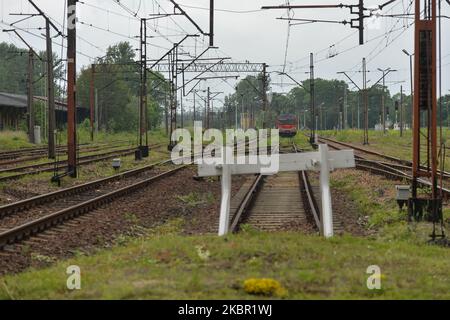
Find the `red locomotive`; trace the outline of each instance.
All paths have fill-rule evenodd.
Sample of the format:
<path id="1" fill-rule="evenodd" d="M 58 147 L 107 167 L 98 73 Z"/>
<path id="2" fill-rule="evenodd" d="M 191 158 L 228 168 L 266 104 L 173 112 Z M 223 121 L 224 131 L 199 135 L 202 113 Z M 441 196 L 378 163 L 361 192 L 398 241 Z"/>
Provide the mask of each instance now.
<path id="1" fill-rule="evenodd" d="M 297 116 L 290 114 L 284 114 L 279 116 L 278 116 L 276 120 L 276 127 L 279 131 L 280 136 L 283 137 L 293 137 L 297 134 L 298 126 L 298 121 Z"/>

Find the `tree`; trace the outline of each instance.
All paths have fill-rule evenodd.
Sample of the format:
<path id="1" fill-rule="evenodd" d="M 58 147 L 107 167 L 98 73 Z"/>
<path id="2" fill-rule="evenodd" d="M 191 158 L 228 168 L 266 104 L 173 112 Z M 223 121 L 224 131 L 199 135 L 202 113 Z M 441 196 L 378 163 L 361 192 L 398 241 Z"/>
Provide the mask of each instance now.
<path id="1" fill-rule="evenodd" d="M 139 67 L 135 60 L 135 53 L 129 42 L 121 42 L 108 48 L 106 56 L 99 60 L 96 67 L 95 80 L 95 87 L 98 93 L 99 123 L 101 128 L 105 130 L 118 131 L 128 131 L 137 130 L 139 109 L 140 83 Z M 161 122 L 163 110 L 160 106 L 165 104 L 165 97 L 169 89 L 169 85 L 161 74 L 148 72 L 147 78 L 148 96 L 148 108 L 149 124 L 151 128 L 157 128 Z M 89 106 L 90 92 L 91 66 L 82 69 L 78 79 L 78 97 L 82 106 Z"/>

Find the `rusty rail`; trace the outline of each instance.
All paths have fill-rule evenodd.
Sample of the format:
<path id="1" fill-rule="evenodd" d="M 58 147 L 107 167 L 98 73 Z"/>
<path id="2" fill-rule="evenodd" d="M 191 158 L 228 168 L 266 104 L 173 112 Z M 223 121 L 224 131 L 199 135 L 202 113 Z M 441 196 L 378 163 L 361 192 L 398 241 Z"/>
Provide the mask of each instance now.
<path id="1" fill-rule="evenodd" d="M 123 188 L 111 192 L 89 200 L 68 208 L 58 211 L 11 229 L 0 234 L 0 249 L 3 249 L 7 245 L 22 241 L 29 237 L 37 234 L 54 226 L 87 213 L 103 205 L 111 202 L 115 199 L 136 191 L 163 178 L 167 177 L 188 166 L 187 164 L 174 169 Z"/>

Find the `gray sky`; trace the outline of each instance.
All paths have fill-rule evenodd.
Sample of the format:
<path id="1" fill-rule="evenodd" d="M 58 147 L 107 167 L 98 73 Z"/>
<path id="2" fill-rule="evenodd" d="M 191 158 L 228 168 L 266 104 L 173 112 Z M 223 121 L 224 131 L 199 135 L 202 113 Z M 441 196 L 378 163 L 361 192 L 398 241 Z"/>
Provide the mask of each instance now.
<path id="1" fill-rule="evenodd" d="M 230 57 L 235 61 L 267 62 L 271 71 L 284 69 L 299 81 L 308 78 L 309 53 L 314 51 L 316 63 L 316 77 L 346 79 L 337 71 L 348 71 L 358 85 L 362 85 L 362 74 L 357 72 L 361 67 L 361 58 L 366 57 L 368 62 L 369 78 L 373 84 L 381 75 L 377 68 L 392 68 L 398 71 L 389 75 L 387 84 L 392 92 L 398 92 L 400 87 L 399 81 L 403 81 L 404 90 L 409 94 L 409 60 L 401 49 L 413 50 L 413 34 L 414 26 L 409 26 L 413 20 L 400 18 L 380 18 L 375 21 L 370 21 L 365 33 L 366 44 L 359 47 L 357 30 L 341 24 L 331 24 L 317 23 L 291 26 L 287 56 L 287 62 L 284 66 L 288 30 L 288 23 L 275 18 L 289 15 L 285 10 L 259 11 L 261 5 L 279 5 L 287 2 L 283 0 L 216 0 L 216 44 L 220 49 L 209 52 L 209 57 Z M 78 15 L 80 23 L 78 27 L 78 67 L 91 63 L 93 58 L 103 56 L 107 47 L 117 42 L 129 40 L 137 49 L 138 43 L 134 37 L 139 34 L 139 21 L 113 0 L 82 0 L 78 7 Z M 150 22 L 152 28 L 158 32 L 151 31 L 152 38 L 148 49 L 152 58 L 159 58 L 173 42 L 180 40 L 185 32 L 195 33 L 195 29 L 182 15 L 171 18 L 163 18 Z M 121 0 L 120 2 L 140 17 L 159 12 L 171 12 L 173 8 L 168 0 Z M 329 19 L 342 21 L 352 19 L 348 9 L 311 9 L 309 10 L 295 10 L 290 13 L 291 17 L 300 18 Z M 8 13 L 35 12 L 26 0 L 0 0 L 0 12 L 1 28 L 9 28 L 3 23 L 10 23 L 20 19 Z M 179 0 L 178 2 L 198 23 L 204 30 L 208 32 L 208 0 Z M 449 92 L 450 87 L 450 42 L 448 34 L 450 19 L 443 19 L 443 93 Z M 34 0 L 50 16 L 62 25 L 64 13 L 64 0 Z M 384 14 L 414 13 L 414 5 L 410 6 L 411 0 L 398 0 L 383 11 Z M 32 29 L 44 26 L 43 20 L 37 17 L 16 25 L 38 35 L 44 31 Z M 232 92 L 235 80 L 214 80 L 208 84 L 217 91 Z M 208 42 L 207 37 L 187 42 L 183 50 L 201 52 Z M 357 0 L 344 1 L 338 0 L 302 1 L 291 0 L 290 4 L 337 4 L 341 2 L 347 4 L 355 4 Z M 287 91 L 292 87 L 286 86 L 292 81 L 272 74 L 272 83 L 285 83 L 283 87 L 273 84 L 273 91 Z M 24 32 L 23 35 L 36 49 L 43 50 L 45 46 L 44 40 Z M 20 47 L 24 47 L 18 38 L 4 33 L 0 33 L 0 40 L 14 43 Z M 61 38 L 55 38 L 54 50 L 60 55 L 61 51 Z M 443 14 L 450 15 L 450 6 L 443 1 Z M 367 1 L 366 6 L 377 5 L 386 1 Z M 93 24 L 93 28 L 84 24 Z"/>

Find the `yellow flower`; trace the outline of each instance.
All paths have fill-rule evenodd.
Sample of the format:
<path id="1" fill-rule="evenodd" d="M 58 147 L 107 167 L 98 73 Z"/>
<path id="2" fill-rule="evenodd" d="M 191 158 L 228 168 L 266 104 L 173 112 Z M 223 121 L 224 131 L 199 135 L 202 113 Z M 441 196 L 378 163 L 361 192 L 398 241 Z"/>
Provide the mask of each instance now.
<path id="1" fill-rule="evenodd" d="M 283 297 L 287 294 L 287 290 L 281 286 L 281 285 L 278 281 L 268 278 L 264 278 L 258 279 L 252 278 L 244 281 L 244 290 L 249 294 L 258 295 Z"/>

